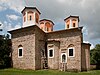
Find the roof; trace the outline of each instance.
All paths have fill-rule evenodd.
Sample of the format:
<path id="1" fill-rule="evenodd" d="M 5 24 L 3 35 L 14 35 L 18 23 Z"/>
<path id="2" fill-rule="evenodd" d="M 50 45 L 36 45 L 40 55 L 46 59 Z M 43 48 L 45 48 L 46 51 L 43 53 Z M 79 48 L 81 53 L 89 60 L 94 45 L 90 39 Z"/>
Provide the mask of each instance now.
<path id="1" fill-rule="evenodd" d="M 25 29 L 36 27 L 39 27 L 37 25 L 34 25 L 26 27 L 21 27 L 21 28 L 8 31 L 10 33 L 17 31 L 19 31 Z"/>
<path id="2" fill-rule="evenodd" d="M 78 28 L 74 28 L 61 30 L 56 31 L 48 32 L 45 34 L 50 34 L 55 33 L 67 31 L 78 30 L 80 31 L 80 29 L 81 31 L 83 27 L 76 27 Z M 41 31 L 45 33 L 45 32 L 40 29 L 37 25 L 31 25 L 33 26 L 24 27 L 17 29 L 9 31 L 7 32 L 12 33 L 18 31 L 20 31 L 26 29 L 31 29 L 29 28 L 33 29 L 33 27 L 38 27 Z M 60 40 L 55 40 L 58 41 Z M 50 39 L 49 41 L 51 41 Z"/>
<path id="3" fill-rule="evenodd" d="M 78 28 L 74 28 L 61 30 L 49 32 L 47 32 L 47 34 L 52 33 L 61 32 L 66 31 L 77 30 L 82 30 L 83 27 L 76 27 Z"/>
<path id="4" fill-rule="evenodd" d="M 71 16 L 70 14 L 70 16 L 64 19 L 64 21 L 70 18 L 78 18 L 78 21 L 80 21 L 79 18 L 79 16 Z"/>
<path id="5" fill-rule="evenodd" d="M 82 44 L 91 46 L 91 44 L 89 43 L 82 43 Z"/>
<path id="6" fill-rule="evenodd" d="M 54 25 L 53 21 L 47 19 L 43 19 L 38 22 L 44 21 L 48 21 L 52 23 Z"/>
<path id="7" fill-rule="evenodd" d="M 35 7 L 25 7 L 21 12 L 22 14 L 25 10 L 26 9 L 36 9 L 37 10 L 39 14 L 41 14 L 39 10 Z"/>

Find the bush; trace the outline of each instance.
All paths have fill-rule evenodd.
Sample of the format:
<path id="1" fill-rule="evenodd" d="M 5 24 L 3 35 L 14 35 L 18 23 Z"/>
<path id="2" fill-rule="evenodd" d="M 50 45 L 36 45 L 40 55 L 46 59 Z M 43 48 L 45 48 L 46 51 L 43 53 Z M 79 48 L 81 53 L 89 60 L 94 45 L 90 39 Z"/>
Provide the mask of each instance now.
<path id="1" fill-rule="evenodd" d="M 94 49 L 93 48 L 90 52 L 90 63 L 94 65 L 96 65 L 96 69 L 100 69 L 100 44 L 97 44 Z"/>
<path id="2" fill-rule="evenodd" d="M 5 68 L 11 67 L 11 59 L 10 55 L 11 51 L 11 40 L 9 39 L 9 35 L 5 36 L 0 37 L 0 69 Z"/>

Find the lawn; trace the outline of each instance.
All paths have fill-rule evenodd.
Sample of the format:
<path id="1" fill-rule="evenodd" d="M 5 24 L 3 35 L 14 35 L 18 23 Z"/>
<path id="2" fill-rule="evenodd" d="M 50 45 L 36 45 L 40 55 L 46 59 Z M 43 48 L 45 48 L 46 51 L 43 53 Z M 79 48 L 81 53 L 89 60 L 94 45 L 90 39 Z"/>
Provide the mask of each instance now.
<path id="1" fill-rule="evenodd" d="M 55 70 L 39 70 L 35 71 L 31 70 L 25 70 L 11 69 L 3 69 L 1 70 L 0 71 L 0 75 L 100 75 L 100 70 L 96 70 L 85 72 L 81 72 L 77 73 L 73 72 L 63 72 Z"/>

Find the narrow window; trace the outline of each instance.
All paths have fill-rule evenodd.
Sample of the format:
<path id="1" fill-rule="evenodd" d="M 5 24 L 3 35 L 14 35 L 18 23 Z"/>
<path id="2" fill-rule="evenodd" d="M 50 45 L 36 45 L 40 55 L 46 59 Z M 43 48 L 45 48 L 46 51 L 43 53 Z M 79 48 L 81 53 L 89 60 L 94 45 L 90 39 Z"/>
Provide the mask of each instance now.
<path id="1" fill-rule="evenodd" d="M 32 20 L 32 16 L 30 16 L 30 22 Z"/>
<path id="2" fill-rule="evenodd" d="M 69 28 L 69 24 L 68 23 L 67 28 Z"/>
<path id="3" fill-rule="evenodd" d="M 49 31 L 49 28 L 47 26 L 47 31 Z"/>
<path id="4" fill-rule="evenodd" d="M 19 56 L 22 56 L 22 49 L 19 49 Z"/>
<path id="5" fill-rule="evenodd" d="M 54 56 L 54 50 L 53 49 L 49 49 L 48 53 L 48 57 L 51 58 L 55 57 Z"/>
<path id="6" fill-rule="evenodd" d="M 39 23 L 39 16 L 36 12 L 35 16 L 36 18 L 36 23 Z"/>
<path id="7" fill-rule="evenodd" d="M 18 50 L 18 56 L 19 58 L 23 57 L 23 47 L 19 47 Z"/>
<path id="8" fill-rule="evenodd" d="M 73 27 L 75 27 L 75 23 L 73 23 Z"/>
<path id="9" fill-rule="evenodd" d="M 36 23 L 38 23 L 38 18 L 36 18 Z"/>
<path id="10" fill-rule="evenodd" d="M 49 57 L 53 57 L 53 50 L 49 50 Z"/>

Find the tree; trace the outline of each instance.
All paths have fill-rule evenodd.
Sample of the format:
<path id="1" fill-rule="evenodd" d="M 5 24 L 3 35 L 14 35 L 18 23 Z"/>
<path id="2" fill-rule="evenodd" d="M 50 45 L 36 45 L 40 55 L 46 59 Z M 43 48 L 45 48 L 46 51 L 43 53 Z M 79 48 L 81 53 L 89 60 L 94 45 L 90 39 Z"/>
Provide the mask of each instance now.
<path id="1" fill-rule="evenodd" d="M 97 44 L 94 49 L 93 48 L 90 52 L 90 60 L 91 64 L 93 64 L 97 65 L 97 69 L 100 69 L 100 44 Z"/>
<path id="2" fill-rule="evenodd" d="M 11 51 L 11 40 L 9 39 L 9 35 L 8 34 L 5 36 L 1 35 L 0 40 L 0 68 L 7 68 L 11 66 L 11 59 L 10 55 Z"/>

